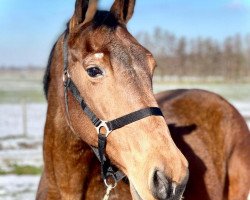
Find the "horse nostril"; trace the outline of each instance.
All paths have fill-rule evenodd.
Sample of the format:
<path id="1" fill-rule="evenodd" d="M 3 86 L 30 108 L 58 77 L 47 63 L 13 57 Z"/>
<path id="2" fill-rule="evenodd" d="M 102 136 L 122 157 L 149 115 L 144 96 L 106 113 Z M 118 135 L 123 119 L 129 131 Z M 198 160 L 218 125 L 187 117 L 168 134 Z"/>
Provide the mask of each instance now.
<path id="1" fill-rule="evenodd" d="M 188 170 L 186 176 L 183 180 L 181 184 L 176 184 L 178 183 L 174 182 L 167 178 L 163 171 L 155 170 L 153 174 L 151 185 L 151 187 L 152 193 L 155 198 L 159 200 L 166 200 L 181 199 L 183 193 L 185 189 L 188 179 L 189 175 Z"/>
<path id="2" fill-rule="evenodd" d="M 170 187 L 170 184 L 163 172 L 156 170 L 153 175 L 152 186 L 152 191 L 155 198 L 165 200 L 163 199 L 168 199 L 173 194 L 169 194 L 172 190 L 168 187 Z"/>

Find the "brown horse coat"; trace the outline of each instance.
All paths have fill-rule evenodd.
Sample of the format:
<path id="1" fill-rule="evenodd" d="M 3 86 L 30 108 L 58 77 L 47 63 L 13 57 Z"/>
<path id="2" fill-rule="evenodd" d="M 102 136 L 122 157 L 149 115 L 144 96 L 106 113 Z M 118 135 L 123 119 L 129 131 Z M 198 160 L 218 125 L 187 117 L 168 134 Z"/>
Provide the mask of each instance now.
<path id="1" fill-rule="evenodd" d="M 250 189 L 250 137 L 249 130 L 244 120 L 237 110 L 225 100 L 216 94 L 200 90 L 177 90 L 160 93 L 156 95 L 157 100 L 164 113 L 171 132 L 171 135 L 177 145 L 188 160 L 189 161 L 190 175 L 189 181 L 184 195 L 185 199 L 196 200 L 204 200 L 208 199 L 215 200 L 246 200 Z"/>
<path id="2" fill-rule="evenodd" d="M 246 200 L 250 189 L 250 147 L 250 135 L 245 121 L 236 109 L 221 97 L 212 93 L 200 90 L 176 90 L 172 91 L 167 91 L 156 95 L 157 100 L 164 114 L 174 141 L 189 161 L 190 175 L 189 181 L 183 197 L 187 200 Z M 84 155 L 82 159 L 68 157 L 64 162 L 71 162 L 78 167 L 79 172 L 84 178 L 84 182 L 78 182 L 79 178 L 75 180 L 77 184 L 81 183 L 80 188 L 84 196 L 80 198 L 87 200 L 101 199 L 104 195 L 105 191 L 100 175 L 99 163 L 90 149 L 80 140 L 75 139 L 71 136 L 67 136 L 69 143 L 71 152 L 82 150 Z M 121 182 L 116 189 L 112 192 L 111 199 L 131 199 L 128 183 Z M 38 192 L 38 197 L 47 189 L 46 180 L 43 175 L 40 188 Z M 63 184 L 68 188 L 69 196 L 71 187 L 80 187 L 73 183 Z M 76 198 L 75 194 L 70 194 Z"/>
<path id="3" fill-rule="evenodd" d="M 43 152 L 44 156 L 44 170 L 37 194 L 37 200 L 60 200 L 101 199 L 106 191 L 100 176 L 100 165 L 89 146 L 97 146 L 97 130 L 83 112 L 79 104 L 65 88 L 65 83 L 63 79 L 65 59 L 69 65 L 66 72 L 76 85 L 80 94 L 94 113 L 103 120 L 111 120 L 143 108 L 160 106 L 165 115 L 169 128 L 162 116 L 151 116 L 125 126 L 112 132 L 107 139 L 106 154 L 113 163 L 128 176 L 129 183 L 121 182 L 113 191 L 110 199 L 163 200 L 180 199 L 184 191 L 188 175 L 188 162 L 184 155 L 188 158 L 190 165 L 190 180 L 185 194 L 186 199 L 243 200 L 249 191 L 249 131 L 242 117 L 230 104 L 217 95 L 199 90 L 179 90 L 158 94 L 155 99 L 152 89 L 152 78 L 154 69 L 156 65 L 152 54 L 138 43 L 126 29 L 126 24 L 133 15 L 135 0 L 116 0 L 110 11 L 96 11 L 96 0 L 77 0 L 75 10 L 67 29 L 68 36 L 65 41 L 64 33 L 58 40 L 51 53 L 44 81 L 45 92 L 48 100 L 48 108 L 44 134 Z M 67 104 L 70 109 L 66 110 L 65 97 L 68 96 Z M 65 44 L 68 48 L 65 57 Z M 170 131 L 175 141 L 170 137 Z"/>

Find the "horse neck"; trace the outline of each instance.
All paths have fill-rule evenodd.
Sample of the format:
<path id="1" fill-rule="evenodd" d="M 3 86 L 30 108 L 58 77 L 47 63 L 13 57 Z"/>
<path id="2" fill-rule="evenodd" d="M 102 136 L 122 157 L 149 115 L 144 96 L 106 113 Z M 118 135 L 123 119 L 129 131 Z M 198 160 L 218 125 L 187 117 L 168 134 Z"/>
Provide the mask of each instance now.
<path id="1" fill-rule="evenodd" d="M 62 79 L 63 69 L 62 42 L 61 43 L 62 38 L 58 40 L 51 64 L 50 72 L 51 76 L 50 85 L 48 96 L 48 106 L 44 137 L 44 150 L 45 168 L 45 172 L 50 179 L 49 181 L 53 188 L 56 184 L 59 189 L 61 188 L 60 183 L 62 183 L 62 188 L 66 181 L 69 185 L 68 187 L 79 185 L 79 188 L 83 188 L 82 184 L 85 182 L 90 172 L 91 163 L 95 162 L 96 160 L 93 153 L 88 145 L 76 134 L 70 128 L 65 115 L 64 88 Z M 77 188 L 72 188 L 73 193 Z M 66 176 L 70 180 L 64 180 Z"/>

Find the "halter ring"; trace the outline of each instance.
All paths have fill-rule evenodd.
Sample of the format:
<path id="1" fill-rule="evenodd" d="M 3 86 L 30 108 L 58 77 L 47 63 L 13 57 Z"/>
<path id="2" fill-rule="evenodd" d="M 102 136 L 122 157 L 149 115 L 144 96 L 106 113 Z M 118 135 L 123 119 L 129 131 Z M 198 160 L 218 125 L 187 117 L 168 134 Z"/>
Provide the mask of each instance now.
<path id="1" fill-rule="evenodd" d="M 63 82 L 65 82 L 69 79 L 71 78 L 69 73 L 68 70 L 64 70 L 63 77 Z"/>
<path id="2" fill-rule="evenodd" d="M 110 130 L 107 124 L 107 121 L 101 120 L 101 122 L 96 128 L 98 134 L 101 134 L 106 136 L 104 137 L 108 137 L 108 135 L 113 131 L 111 130 Z M 103 132 L 102 134 L 102 128 L 106 129 L 105 130 L 104 134 Z"/>
<path id="3" fill-rule="evenodd" d="M 104 179 L 104 182 L 107 188 L 110 187 L 112 189 L 113 189 L 117 186 L 117 182 L 114 174 L 109 174 L 108 177 Z M 109 184 L 107 183 L 107 179 L 109 177 L 113 177 L 111 178 L 115 181 L 114 182 Z"/>

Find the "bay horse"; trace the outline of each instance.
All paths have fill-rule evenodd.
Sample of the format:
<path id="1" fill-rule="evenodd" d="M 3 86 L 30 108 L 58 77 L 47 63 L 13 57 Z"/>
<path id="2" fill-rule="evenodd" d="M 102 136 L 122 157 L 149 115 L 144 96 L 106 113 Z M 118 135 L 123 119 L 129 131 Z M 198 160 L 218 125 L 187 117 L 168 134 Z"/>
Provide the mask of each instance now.
<path id="1" fill-rule="evenodd" d="M 189 163 L 190 177 L 184 195 L 184 199 L 191 200 L 246 200 L 250 191 L 250 132 L 244 119 L 240 114 L 233 106 L 220 96 L 216 94 L 207 91 L 195 89 L 187 90 L 183 88 L 178 90 L 168 91 L 156 94 L 157 101 L 164 114 L 167 123 L 174 141 L 186 157 Z"/>
<path id="2" fill-rule="evenodd" d="M 168 128 L 154 96 L 152 88 L 152 76 L 156 63 L 151 53 L 138 43 L 134 37 L 127 31 L 126 25 L 134 12 L 135 0 L 116 0 L 109 11 L 97 11 L 97 0 L 76 0 L 74 13 L 68 24 L 67 30 L 60 36 L 52 50 L 44 80 L 44 86 L 48 104 L 44 135 L 43 153 L 44 157 L 44 168 L 36 198 L 40 200 L 45 199 L 55 200 L 62 199 L 101 199 L 106 192 L 105 198 L 115 199 L 115 191 L 126 191 L 116 199 L 130 199 L 131 195 L 135 199 L 181 200 L 188 178 L 188 162 L 173 142 Z M 96 158 L 90 147 L 94 149 L 100 161 L 96 169 Z M 124 174 L 128 181 L 118 182 Z M 95 176 L 96 171 L 102 175 Z M 130 193 L 126 182 L 130 185 Z"/>
<path id="3" fill-rule="evenodd" d="M 118 183 L 110 195 L 110 199 L 133 199 L 137 200 L 166 199 L 180 199 L 184 191 L 188 175 L 188 162 L 178 149 L 179 147 L 189 162 L 190 177 L 184 196 L 187 200 L 243 200 L 247 198 L 250 183 L 249 172 L 250 142 L 249 131 L 242 117 L 229 103 L 217 95 L 202 90 L 184 90 L 168 91 L 154 96 L 152 90 L 152 76 L 156 64 L 152 54 L 143 47 L 127 32 L 126 25 L 133 13 L 135 1 L 115 1 L 110 11 L 96 11 L 96 1 L 77 0 L 74 14 L 69 23 L 66 31 L 58 40 L 52 50 L 44 80 L 44 87 L 48 102 L 48 107 L 44 138 L 44 170 L 39 186 L 36 199 L 101 199 L 105 194 L 106 189 L 101 175 L 103 171 L 100 163 L 89 146 L 99 146 L 99 140 L 95 128 L 87 116 L 82 111 L 78 101 L 82 97 L 88 106 L 95 114 L 103 119 L 114 119 L 144 108 L 161 106 L 166 121 L 160 116 L 149 116 L 115 130 L 107 137 L 106 155 L 110 161 L 126 175 L 127 179 Z M 65 86 L 65 80 L 74 80 L 75 86 L 71 92 Z M 78 98 L 73 98 L 77 92 L 78 87 Z"/>

